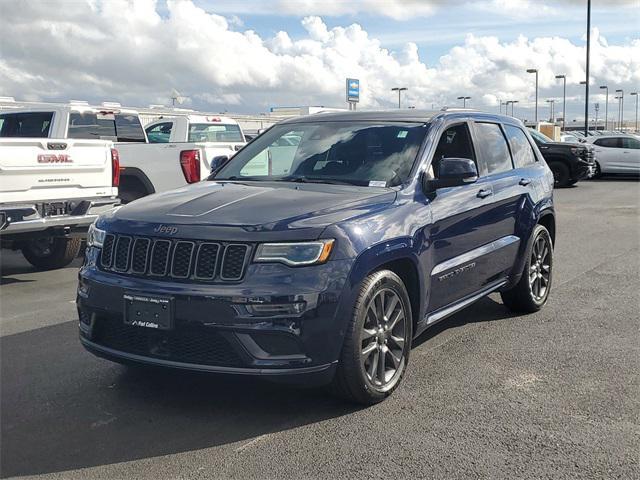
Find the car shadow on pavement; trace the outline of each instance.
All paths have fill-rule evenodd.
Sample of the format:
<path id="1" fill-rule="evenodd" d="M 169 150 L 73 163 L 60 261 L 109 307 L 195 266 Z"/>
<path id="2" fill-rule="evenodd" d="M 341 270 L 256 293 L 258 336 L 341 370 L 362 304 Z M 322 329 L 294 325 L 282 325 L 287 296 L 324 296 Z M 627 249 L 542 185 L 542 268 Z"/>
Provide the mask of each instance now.
<path id="1" fill-rule="evenodd" d="M 124 367 L 95 357 L 84 351 L 77 340 L 76 321 L 0 338 L 1 411 L 0 454 L 0 477 L 48 473 L 128 461 L 236 443 L 226 454 L 233 455 L 245 443 L 259 436 L 278 432 L 348 414 L 361 408 L 336 399 L 317 389 L 304 389 L 269 383 L 246 377 L 233 377 L 160 369 Z M 486 322 L 514 317 L 502 304 L 487 298 L 425 332 L 414 344 L 415 349 L 445 330 L 473 322 Z"/>
<path id="2" fill-rule="evenodd" d="M 360 408 L 336 399 L 321 391 L 273 384 L 246 377 L 233 377 L 166 370 L 129 368 L 96 358 L 83 350 L 78 341 L 75 321 L 0 338 L 1 411 L 0 454 L 0 477 L 48 473 L 134 460 L 240 442 L 229 453 L 253 438 L 348 414 Z"/>

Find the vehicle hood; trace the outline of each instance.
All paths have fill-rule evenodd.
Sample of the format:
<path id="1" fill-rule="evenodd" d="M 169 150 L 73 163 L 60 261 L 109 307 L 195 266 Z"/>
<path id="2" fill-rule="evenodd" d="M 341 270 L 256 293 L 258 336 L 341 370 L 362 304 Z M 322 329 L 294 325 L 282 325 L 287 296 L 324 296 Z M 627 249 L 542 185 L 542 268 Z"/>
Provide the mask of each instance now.
<path id="1" fill-rule="evenodd" d="M 171 191 L 142 198 L 121 208 L 109 215 L 101 218 L 100 224 L 121 233 L 169 235 L 164 231 L 155 231 L 161 225 L 172 225 L 178 228 L 173 234 L 176 238 L 214 238 L 220 240 L 275 239 L 315 239 L 329 225 L 382 209 L 395 200 L 396 192 L 388 188 L 365 187 L 319 184 L 301 184 L 285 182 L 223 182 L 206 181 Z"/>

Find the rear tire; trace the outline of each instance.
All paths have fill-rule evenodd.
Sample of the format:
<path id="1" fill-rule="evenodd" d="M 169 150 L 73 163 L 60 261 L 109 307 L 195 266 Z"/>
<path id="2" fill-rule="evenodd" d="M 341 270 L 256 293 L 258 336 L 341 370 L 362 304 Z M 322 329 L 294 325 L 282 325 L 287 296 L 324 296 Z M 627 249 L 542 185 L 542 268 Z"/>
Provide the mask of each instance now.
<path id="1" fill-rule="evenodd" d="M 503 302 L 511 311 L 526 313 L 532 313 L 541 309 L 546 302 L 552 285 L 553 261 L 553 244 L 548 230 L 543 225 L 536 225 L 532 235 L 532 241 L 527 253 L 527 259 L 521 279 L 513 288 L 507 291 L 501 292 Z"/>
<path id="2" fill-rule="evenodd" d="M 596 161 L 595 166 L 595 171 L 593 176 L 591 178 L 598 179 L 602 177 L 602 173 L 600 164 Z"/>
<path id="3" fill-rule="evenodd" d="M 81 247 L 82 241 L 80 238 L 71 238 L 45 237 L 28 241 L 21 249 L 22 253 L 29 263 L 35 267 L 42 270 L 47 270 L 61 268 L 67 266 L 77 257 Z"/>
<path id="4" fill-rule="evenodd" d="M 554 176 L 554 185 L 556 188 L 561 187 L 565 187 L 569 185 L 570 181 L 570 173 L 569 169 L 565 163 L 558 161 L 551 161 L 548 165 L 552 172 Z"/>
<path id="5" fill-rule="evenodd" d="M 411 305 L 407 291 L 400 277 L 390 270 L 381 270 L 371 274 L 362 282 L 347 329 L 337 370 L 331 386 L 334 393 L 350 401 L 366 405 L 372 405 L 385 399 L 398 387 L 406 370 L 410 351 L 413 331 Z"/>

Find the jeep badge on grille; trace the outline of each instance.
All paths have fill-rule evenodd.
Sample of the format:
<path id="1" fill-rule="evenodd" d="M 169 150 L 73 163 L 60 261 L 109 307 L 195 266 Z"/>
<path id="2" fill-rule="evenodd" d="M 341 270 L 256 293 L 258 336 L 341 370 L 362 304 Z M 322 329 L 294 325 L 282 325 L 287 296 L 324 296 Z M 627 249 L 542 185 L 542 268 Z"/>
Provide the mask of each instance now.
<path id="1" fill-rule="evenodd" d="M 174 226 L 162 225 L 158 225 L 154 230 L 155 233 L 162 234 L 174 235 L 178 232 L 178 228 Z"/>

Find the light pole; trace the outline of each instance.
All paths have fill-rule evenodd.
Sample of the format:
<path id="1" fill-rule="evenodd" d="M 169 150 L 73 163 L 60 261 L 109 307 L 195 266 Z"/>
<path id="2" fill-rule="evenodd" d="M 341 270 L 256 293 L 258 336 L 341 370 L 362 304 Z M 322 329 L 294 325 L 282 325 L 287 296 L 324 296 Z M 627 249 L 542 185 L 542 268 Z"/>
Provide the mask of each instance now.
<path id="1" fill-rule="evenodd" d="M 510 100 L 505 103 L 505 114 L 509 115 L 508 114 L 508 105 L 511 104 L 511 116 L 514 117 L 514 105 L 519 102 L 516 100 Z"/>
<path id="2" fill-rule="evenodd" d="M 586 98 L 587 106 L 585 110 L 585 136 L 589 135 L 588 134 L 588 93 L 586 89 Z M 588 82 L 586 81 L 579 81 L 580 85 L 585 85 L 585 88 L 588 89 Z"/>
<path id="3" fill-rule="evenodd" d="M 619 93 L 620 93 L 620 101 L 619 112 L 620 110 L 619 116 L 619 120 L 620 128 L 621 130 L 624 122 L 624 93 L 623 89 L 618 89 L 614 92 Z"/>
<path id="4" fill-rule="evenodd" d="M 617 100 L 618 100 L 618 114 L 616 122 L 617 124 L 617 128 L 614 130 L 621 130 L 620 119 L 620 111 L 621 101 L 622 97 L 619 96 L 615 96 L 614 99 Z"/>
<path id="5" fill-rule="evenodd" d="M 605 130 L 608 130 L 608 87 L 607 85 L 604 85 L 600 86 L 600 89 L 605 89 L 606 91 L 605 111 Z"/>
<path id="6" fill-rule="evenodd" d="M 404 91 L 408 90 L 408 88 L 406 87 L 395 87 L 390 90 L 392 91 L 397 91 L 398 93 L 398 107 L 400 110 L 401 106 L 401 92 Z"/>
<path id="7" fill-rule="evenodd" d="M 554 124 L 555 124 L 555 120 L 554 109 L 555 99 L 547 99 L 546 102 L 550 104 L 550 122 Z"/>
<path id="8" fill-rule="evenodd" d="M 635 96 L 636 101 L 635 116 L 635 130 L 637 134 L 638 132 L 638 92 L 631 92 L 630 95 Z"/>
<path id="9" fill-rule="evenodd" d="M 587 34 L 586 57 L 586 65 L 585 102 L 585 123 L 584 130 L 585 137 L 588 136 L 588 123 L 589 101 L 589 91 L 590 69 L 590 33 L 591 17 L 591 0 L 587 0 Z"/>
<path id="10" fill-rule="evenodd" d="M 463 100 L 463 108 L 466 108 L 466 100 L 470 100 L 472 98 L 469 96 L 460 96 L 456 98 L 459 100 Z"/>
<path id="11" fill-rule="evenodd" d="M 526 69 L 527 73 L 535 73 L 535 122 L 537 126 L 538 120 L 538 70 L 536 69 Z"/>
<path id="12" fill-rule="evenodd" d="M 555 78 L 558 79 L 562 79 L 563 81 L 563 122 L 562 127 L 563 131 L 565 130 L 566 114 L 566 75 L 562 74 L 563 75 L 556 75 Z"/>

